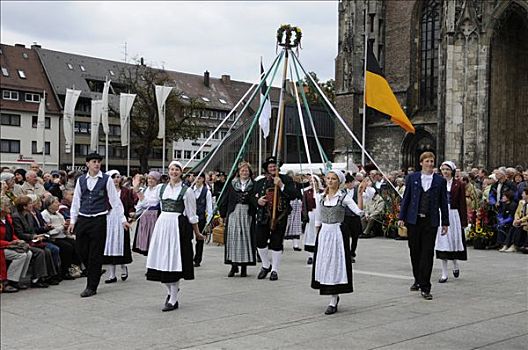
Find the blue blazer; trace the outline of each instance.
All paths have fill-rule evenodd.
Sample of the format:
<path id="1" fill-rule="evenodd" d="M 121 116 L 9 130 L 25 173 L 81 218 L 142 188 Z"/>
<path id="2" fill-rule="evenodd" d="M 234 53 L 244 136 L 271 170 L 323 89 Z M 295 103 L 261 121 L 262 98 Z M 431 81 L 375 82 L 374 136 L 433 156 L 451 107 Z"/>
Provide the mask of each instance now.
<path id="1" fill-rule="evenodd" d="M 428 215 L 432 226 L 436 227 L 440 226 L 440 217 L 439 213 L 441 212 L 442 226 L 449 226 L 448 206 L 447 195 L 447 184 L 445 179 L 438 174 L 434 174 L 429 194 L 430 201 L 429 208 L 430 211 Z M 406 185 L 404 194 L 400 204 L 400 208 L 399 219 L 404 221 L 408 224 L 416 224 L 418 215 L 420 195 L 422 189 L 421 180 L 421 172 L 417 172 L 407 176 Z"/>

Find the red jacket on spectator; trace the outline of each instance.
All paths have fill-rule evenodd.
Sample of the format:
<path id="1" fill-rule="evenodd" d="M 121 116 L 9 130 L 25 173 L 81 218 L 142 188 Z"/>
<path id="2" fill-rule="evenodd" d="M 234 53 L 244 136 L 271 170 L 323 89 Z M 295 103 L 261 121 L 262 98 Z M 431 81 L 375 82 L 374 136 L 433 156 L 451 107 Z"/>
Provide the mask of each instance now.
<path id="1" fill-rule="evenodd" d="M 7 279 L 6 262 L 5 258 L 4 249 L 9 246 L 11 242 L 20 239 L 16 235 L 11 216 L 7 215 L 5 219 L 6 223 L 5 224 L 0 220 L 0 281 L 4 281 Z M 10 241 L 7 241 L 5 236 L 6 234 L 6 224 L 10 225 L 13 236 Z"/>
<path id="2" fill-rule="evenodd" d="M 467 227 L 468 223 L 467 212 L 467 207 L 465 193 L 466 192 L 465 187 L 465 183 L 457 179 L 453 179 L 453 182 L 451 187 L 450 196 L 450 209 L 457 209 L 459 212 L 461 224 L 462 227 Z"/>

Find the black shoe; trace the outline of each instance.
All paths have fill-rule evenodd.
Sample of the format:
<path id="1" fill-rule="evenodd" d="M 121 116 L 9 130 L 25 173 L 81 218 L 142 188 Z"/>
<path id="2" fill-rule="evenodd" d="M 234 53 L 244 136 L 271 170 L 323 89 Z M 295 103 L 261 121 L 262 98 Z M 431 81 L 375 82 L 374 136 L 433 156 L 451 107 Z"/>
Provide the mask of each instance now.
<path id="1" fill-rule="evenodd" d="M 411 284 L 410 291 L 419 291 L 420 289 L 419 284 L 415 283 L 412 286 Z"/>
<path id="2" fill-rule="evenodd" d="M 106 272 L 107 270 L 106 269 L 102 269 L 100 275 L 103 276 Z"/>
<path id="3" fill-rule="evenodd" d="M 198 262 L 194 262 L 194 267 L 200 267 L 200 263 Z"/>
<path id="4" fill-rule="evenodd" d="M 447 282 L 448 278 L 449 277 L 441 277 L 438 281 L 439 283 L 443 283 Z"/>
<path id="5" fill-rule="evenodd" d="M 313 263 L 313 259 L 314 258 L 310 257 L 307 259 L 307 264 L 310 265 L 314 264 Z"/>
<path id="6" fill-rule="evenodd" d="M 121 279 L 122 281 L 126 281 L 128 277 L 128 268 L 129 267 L 125 266 L 125 272 L 122 272 L 121 275 Z"/>
<path id="7" fill-rule="evenodd" d="M 272 271 L 270 277 L 270 281 L 274 281 L 278 280 L 278 275 L 276 271 Z"/>
<path id="8" fill-rule="evenodd" d="M 460 272 L 457 268 L 456 270 L 453 270 L 453 276 L 456 278 L 458 278 L 460 274 Z"/>
<path id="9" fill-rule="evenodd" d="M 421 295 L 425 300 L 432 300 L 433 298 L 433 296 L 429 293 L 431 292 L 427 292 L 423 291 L 422 290 Z"/>
<path id="10" fill-rule="evenodd" d="M 228 277 L 234 277 L 235 274 L 239 272 L 238 266 L 236 265 L 232 265 L 232 266 L 228 274 Z"/>
<path id="11" fill-rule="evenodd" d="M 113 278 L 105 280 L 104 282 L 105 284 L 116 283 L 117 281 L 117 277 L 113 277 Z"/>
<path id="12" fill-rule="evenodd" d="M 375 235 L 366 234 L 362 234 L 358 236 L 360 237 L 358 238 L 373 238 L 374 236 Z"/>
<path id="13" fill-rule="evenodd" d="M 176 310 L 174 309 L 178 309 L 179 305 L 179 302 L 177 301 L 176 300 L 175 304 L 171 304 L 167 302 L 163 308 L 162 307 L 162 312 L 166 312 Z"/>
<path id="14" fill-rule="evenodd" d="M 167 305 L 170 299 L 170 295 L 167 295 L 164 305 Z"/>
<path id="15" fill-rule="evenodd" d="M 257 277 L 259 279 L 264 279 L 266 278 L 268 273 L 271 271 L 271 266 L 270 268 L 266 268 L 262 267 Z"/>
<path id="16" fill-rule="evenodd" d="M 93 296 L 94 295 L 98 293 L 94 290 L 92 290 L 88 288 L 86 288 L 80 295 L 82 298 L 89 297 Z"/>
<path id="17" fill-rule="evenodd" d="M 49 285 L 43 282 L 39 281 L 35 282 L 31 282 L 30 288 L 31 287 L 32 288 L 48 288 L 49 286 Z"/>
<path id="18" fill-rule="evenodd" d="M 247 265 L 246 267 L 245 265 L 241 267 L 241 270 L 240 277 L 247 277 Z"/>
<path id="19" fill-rule="evenodd" d="M 298 247 L 294 247 L 293 250 L 296 251 L 302 251 L 302 249 Z"/>
<path id="20" fill-rule="evenodd" d="M 55 277 L 52 277 L 44 281 L 45 284 L 52 285 L 58 285 L 60 282 L 60 280 L 54 276 Z"/>
<path id="21" fill-rule="evenodd" d="M 355 263 L 356 262 L 355 258 L 352 257 L 351 259 L 351 263 Z"/>
<path id="22" fill-rule="evenodd" d="M 330 315 L 336 313 L 337 311 L 337 306 L 328 305 L 328 306 L 325 312 L 326 315 Z"/>

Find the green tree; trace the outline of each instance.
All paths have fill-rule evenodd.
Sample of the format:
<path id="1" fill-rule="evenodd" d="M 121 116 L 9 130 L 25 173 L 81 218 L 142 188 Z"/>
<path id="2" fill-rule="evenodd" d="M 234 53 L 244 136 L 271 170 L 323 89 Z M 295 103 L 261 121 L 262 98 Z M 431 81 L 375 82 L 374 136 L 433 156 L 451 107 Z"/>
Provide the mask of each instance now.
<path id="1" fill-rule="evenodd" d="M 321 82 L 314 71 L 307 74 L 311 75 L 314 80 L 325 94 L 331 103 L 334 104 L 335 102 L 335 82 L 332 78 L 325 82 Z M 316 105 L 324 103 L 324 101 L 316 90 L 313 85 L 310 79 L 306 77 L 303 82 L 306 95 L 309 103 Z"/>
<path id="2" fill-rule="evenodd" d="M 137 94 L 131 113 L 130 123 L 131 141 L 131 148 L 137 153 L 140 163 L 140 172 L 147 172 L 149 168 L 149 161 L 155 148 L 162 148 L 162 139 L 157 139 L 159 120 L 155 90 L 155 85 L 164 85 L 169 86 L 174 85 L 173 80 L 164 69 L 159 69 L 140 64 L 128 66 L 121 71 L 119 81 L 122 91 Z M 193 97 L 187 100 L 181 100 L 182 92 L 173 89 L 166 101 L 165 107 L 166 127 L 166 141 L 168 146 L 174 140 L 191 138 L 195 140 L 203 129 L 196 124 L 194 116 L 195 111 L 203 108 L 203 104 Z M 167 151 L 166 157 L 172 158 Z"/>

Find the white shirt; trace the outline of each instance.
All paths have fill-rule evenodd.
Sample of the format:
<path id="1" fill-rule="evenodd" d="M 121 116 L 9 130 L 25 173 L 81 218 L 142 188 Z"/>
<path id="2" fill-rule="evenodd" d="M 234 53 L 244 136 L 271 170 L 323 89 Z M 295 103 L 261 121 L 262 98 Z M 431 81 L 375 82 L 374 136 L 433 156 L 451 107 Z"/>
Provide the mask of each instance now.
<path id="1" fill-rule="evenodd" d="M 108 210 L 98 213 L 92 215 L 84 214 L 79 211 L 80 208 L 81 188 L 78 180 L 75 186 L 74 194 L 70 211 L 70 223 L 75 224 L 79 215 L 86 217 L 94 217 L 108 214 Z M 127 222 L 126 218 L 124 215 L 124 211 L 121 200 L 117 193 L 114 183 L 111 177 L 109 177 L 106 185 L 107 195 L 112 209 L 118 212 L 120 217 L 122 217 L 122 222 Z M 103 178 L 103 174 L 100 170 L 97 175 L 92 177 L 89 173 L 85 175 L 87 179 L 87 187 L 89 190 L 93 190 L 99 178 Z"/>
<path id="2" fill-rule="evenodd" d="M 421 181 L 422 187 L 425 192 L 429 190 L 432 184 L 433 176 L 435 174 L 426 174 L 422 173 L 421 176 Z"/>
<path id="3" fill-rule="evenodd" d="M 363 193 L 363 198 L 365 206 L 372 198 L 373 198 L 376 193 L 376 191 L 374 187 L 370 186 L 368 186 Z"/>
<path id="4" fill-rule="evenodd" d="M 64 238 L 66 237 L 64 228 L 65 220 L 63 216 L 58 211 L 54 213 L 49 212 L 46 208 L 41 214 L 46 223 L 51 224 L 54 228 L 47 233 L 54 238 Z"/>
<path id="5" fill-rule="evenodd" d="M 329 199 L 329 195 L 325 195 L 323 204 L 328 207 L 337 205 L 339 200 L 341 196 L 345 196 L 342 201 L 343 206 L 347 206 L 352 212 L 359 216 L 363 216 L 363 210 L 361 210 L 351 196 L 345 195 L 342 191 L 338 191 L 335 195 L 330 198 Z M 321 208 L 321 204 L 320 200 L 317 200 L 316 203 L 315 222 L 315 226 L 318 227 L 322 224 L 320 216 Z"/>
<path id="6" fill-rule="evenodd" d="M 212 197 L 211 191 L 207 188 L 206 199 L 206 211 L 207 219 L 212 218 L 213 214 Z M 193 189 L 196 199 L 198 199 L 201 193 L 202 192 L 203 186 L 198 188 L 197 186 L 194 186 Z"/>
<path id="7" fill-rule="evenodd" d="M 149 208 L 150 207 L 154 207 L 158 205 L 160 201 L 159 192 L 160 194 L 160 189 L 162 185 L 158 185 L 152 188 L 148 187 L 142 192 L 143 194 L 143 199 L 138 201 L 135 207 L 137 211 L 141 209 L 145 210 Z"/>

